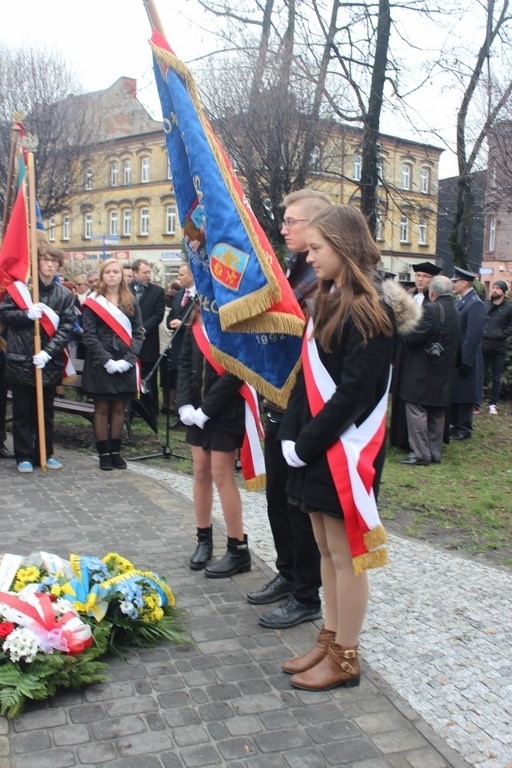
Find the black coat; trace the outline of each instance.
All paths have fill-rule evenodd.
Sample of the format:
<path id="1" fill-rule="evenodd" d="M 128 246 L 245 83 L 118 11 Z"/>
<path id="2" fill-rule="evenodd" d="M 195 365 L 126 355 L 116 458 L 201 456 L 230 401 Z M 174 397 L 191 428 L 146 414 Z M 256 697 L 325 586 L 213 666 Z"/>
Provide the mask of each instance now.
<path id="1" fill-rule="evenodd" d="M 487 316 L 484 328 L 482 343 L 482 350 L 484 354 L 502 354 L 506 352 L 507 339 L 512 335 L 512 303 L 505 299 L 499 304 L 495 304 L 490 300 L 485 302 Z"/>
<path id="2" fill-rule="evenodd" d="M 136 362 L 144 337 L 139 305 L 134 301 L 134 315 L 129 317 L 132 328 L 132 341 L 131 346 L 126 345 L 116 333 L 92 310 L 86 306 L 83 307 L 83 341 L 86 351 L 82 382 L 82 389 L 91 394 L 125 395 L 137 392 L 136 369 Z M 109 374 L 104 367 L 105 363 L 110 359 L 117 360 L 125 360 L 133 366 L 126 372 Z"/>
<path id="3" fill-rule="evenodd" d="M 458 404 L 481 403 L 483 398 L 483 361 L 481 344 L 486 316 L 485 306 L 473 288 L 464 297 L 455 303 L 456 308 L 459 312 L 461 329 L 461 338 L 459 354 L 452 384 L 452 403 Z"/>
<path id="4" fill-rule="evenodd" d="M 206 424 L 206 429 L 212 428 L 236 434 L 243 434 L 245 427 L 245 410 L 244 401 L 239 392 L 243 382 L 234 375 L 226 373 L 219 375 L 203 356 L 194 339 L 191 328 L 187 326 L 180 333 L 184 331 L 178 373 L 176 400 L 178 409 L 182 406 L 188 404 L 192 405 L 196 408 L 201 407 L 203 411 L 210 419 Z"/>
<path id="5" fill-rule="evenodd" d="M 421 322 L 415 330 L 402 338 L 404 346 L 402 357 L 399 394 L 403 401 L 428 406 L 447 407 L 451 402 L 451 382 L 455 368 L 460 339 L 460 318 L 451 296 L 444 296 L 433 302 L 424 303 Z M 432 342 L 437 340 L 441 342 L 445 350 L 443 356 L 436 362 L 425 352 L 425 348 Z M 444 320 L 441 324 L 440 307 L 444 308 Z"/>
<path id="6" fill-rule="evenodd" d="M 327 353 L 318 345 L 320 359 L 336 384 L 336 392 L 317 415 L 313 418 L 308 404 L 303 373 L 299 374 L 297 381 L 281 424 L 279 439 L 294 441 L 297 454 L 307 465 L 303 468 L 290 470 L 287 490 L 289 497 L 306 509 L 316 510 L 339 514 L 340 508 L 338 497 L 331 475 L 325 452 L 353 424 L 359 426 L 373 410 L 387 389 L 395 337 L 376 336 L 364 344 L 363 338 L 349 316 L 340 341 L 332 352 Z M 395 312 L 401 317 L 394 322 L 408 332 L 414 328 L 420 317 L 420 310 L 402 288 L 395 283 L 386 290 L 392 291 L 392 302 L 385 301 L 385 305 L 392 316 L 396 317 Z M 373 488 L 377 495 L 385 452 L 384 443 L 374 463 L 375 473 Z"/>
<path id="7" fill-rule="evenodd" d="M 177 319 L 181 320 L 194 298 L 190 295 L 185 303 L 182 307 L 182 300 L 186 289 L 182 289 L 177 292 L 173 298 L 170 310 L 167 316 L 166 323 L 168 330 L 172 320 Z M 184 327 L 180 326 L 173 334 L 171 347 L 169 352 L 170 360 L 170 370 L 177 370 L 179 365 L 182 342 L 184 334 Z"/>
<path id="8" fill-rule="evenodd" d="M 51 338 L 47 335 L 41 324 L 41 349 L 49 354 L 51 358 L 42 370 L 43 386 L 55 386 L 61 382 L 65 363 L 63 351 L 72 337 L 75 314 L 74 307 L 74 297 L 69 290 L 55 280 L 49 285 L 39 282 L 39 301 L 54 310 L 59 317 L 59 327 Z M 7 293 L 0 305 L 0 320 L 7 328 L 6 376 L 9 384 L 35 385 L 35 368 L 33 364 L 34 346 L 34 321 L 28 318 L 26 311 L 20 309 Z"/>
<path id="9" fill-rule="evenodd" d="M 148 363 L 155 362 L 159 356 L 159 326 L 164 316 L 165 308 L 165 293 L 163 288 L 153 283 L 149 283 L 143 290 L 138 302 L 140 308 L 145 337 L 139 356 L 142 363 Z M 130 288 L 135 295 L 135 293 L 132 281 Z"/>

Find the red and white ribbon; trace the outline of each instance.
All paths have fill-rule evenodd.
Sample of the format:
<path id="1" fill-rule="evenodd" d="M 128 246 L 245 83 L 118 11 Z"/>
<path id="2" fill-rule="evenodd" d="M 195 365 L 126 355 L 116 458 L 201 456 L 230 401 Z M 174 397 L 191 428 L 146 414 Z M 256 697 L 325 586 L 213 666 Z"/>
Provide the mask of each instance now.
<path id="1" fill-rule="evenodd" d="M 373 488 L 375 473 L 374 463 L 384 442 L 387 402 L 391 376 L 390 372 L 387 389 L 369 416 L 358 426 L 352 424 L 326 452 L 327 460 L 343 513 L 348 542 L 350 547 L 355 572 L 360 573 L 367 569 L 387 563 L 387 553 L 384 545 L 387 537 L 380 520 Z M 308 402 L 313 417 L 318 414 L 335 393 L 336 384 L 320 359 L 313 333 L 313 322 L 310 317 L 303 344 L 303 366 Z"/>

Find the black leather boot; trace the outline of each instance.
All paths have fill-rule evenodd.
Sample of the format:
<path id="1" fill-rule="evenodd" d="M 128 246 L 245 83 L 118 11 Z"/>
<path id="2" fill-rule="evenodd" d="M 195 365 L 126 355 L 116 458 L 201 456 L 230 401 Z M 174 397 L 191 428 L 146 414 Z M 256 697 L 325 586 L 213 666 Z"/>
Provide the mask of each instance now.
<path id="1" fill-rule="evenodd" d="M 121 439 L 111 439 L 111 451 L 110 449 L 111 457 L 112 467 L 116 469 L 127 469 L 127 463 L 122 457 L 120 453 L 121 447 Z"/>
<path id="2" fill-rule="evenodd" d="M 112 458 L 110 453 L 108 441 L 96 441 L 96 447 L 99 457 L 99 468 L 102 470 L 106 470 L 108 471 L 113 469 Z"/>
<path id="3" fill-rule="evenodd" d="M 243 573 L 251 570 L 251 558 L 246 534 L 243 541 L 233 538 L 228 537 L 226 554 L 218 561 L 205 569 L 205 575 L 210 578 L 226 578 L 234 575 L 238 573 Z"/>
<path id="4" fill-rule="evenodd" d="M 193 570 L 200 570 L 204 568 L 212 556 L 213 551 L 212 528 L 211 526 L 207 528 L 197 528 L 197 545 L 195 550 L 189 561 L 189 567 Z"/>

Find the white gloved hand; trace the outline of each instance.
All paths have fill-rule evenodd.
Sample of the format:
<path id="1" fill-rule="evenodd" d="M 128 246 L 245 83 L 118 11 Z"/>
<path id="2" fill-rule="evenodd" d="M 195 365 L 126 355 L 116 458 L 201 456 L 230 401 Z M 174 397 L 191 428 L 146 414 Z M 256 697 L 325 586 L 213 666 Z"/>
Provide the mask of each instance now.
<path id="1" fill-rule="evenodd" d="M 42 370 L 51 358 L 49 354 L 43 350 L 33 356 L 33 365 Z"/>
<path id="2" fill-rule="evenodd" d="M 125 360 L 119 360 L 117 361 L 116 362 L 117 370 L 119 373 L 123 373 L 129 370 L 132 366 L 130 363 Z"/>
<path id="3" fill-rule="evenodd" d="M 26 311 L 28 318 L 34 321 L 41 318 L 42 316 L 43 309 L 45 305 L 41 303 L 36 303 L 31 306 Z"/>
<path id="4" fill-rule="evenodd" d="M 204 429 L 206 423 L 210 418 L 203 412 L 201 408 L 197 408 L 195 412 L 194 418 L 194 422 L 199 428 Z"/>
<path id="5" fill-rule="evenodd" d="M 281 441 L 282 452 L 286 462 L 290 467 L 295 468 L 300 468 L 306 466 L 306 463 L 301 460 L 298 456 L 295 449 L 295 442 L 290 440 Z"/>
<path id="6" fill-rule="evenodd" d="M 192 426 L 195 422 L 194 418 L 195 416 L 196 410 L 191 404 L 187 404 L 182 406 L 178 409 L 178 413 L 181 421 L 184 425 L 188 426 Z"/>
<path id="7" fill-rule="evenodd" d="M 109 374 L 113 374 L 117 372 L 118 371 L 116 361 L 112 360 L 114 359 L 109 359 L 104 365 L 104 367 L 107 371 Z"/>

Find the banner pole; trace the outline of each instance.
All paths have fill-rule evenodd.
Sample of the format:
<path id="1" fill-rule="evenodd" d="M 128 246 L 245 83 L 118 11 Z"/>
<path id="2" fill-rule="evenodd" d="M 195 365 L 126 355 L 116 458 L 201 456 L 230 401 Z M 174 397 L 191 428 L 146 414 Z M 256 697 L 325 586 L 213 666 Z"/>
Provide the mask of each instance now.
<path id="1" fill-rule="evenodd" d="M 39 303 L 39 273 L 37 247 L 36 202 L 34 160 L 33 152 L 29 152 L 27 157 L 28 195 L 29 210 L 28 214 L 28 240 L 30 257 L 32 284 L 32 299 L 34 303 Z M 42 368 L 35 368 L 36 393 L 40 466 L 43 473 L 47 471 L 46 439 L 45 430 Z M 34 323 L 34 353 L 38 354 L 41 350 L 40 321 L 36 319 Z"/>
<path id="2" fill-rule="evenodd" d="M 157 10 L 155 4 L 153 0 L 143 0 L 147 15 L 152 28 L 155 29 L 165 36 L 162 24 Z"/>
<path id="3" fill-rule="evenodd" d="M 14 122 L 11 131 L 11 140 L 9 162 L 5 190 L 5 201 L 3 214 L 2 231 L 2 239 L 3 239 L 9 220 L 11 212 L 15 162 L 19 141 L 21 134 L 21 129 L 18 123 Z"/>

